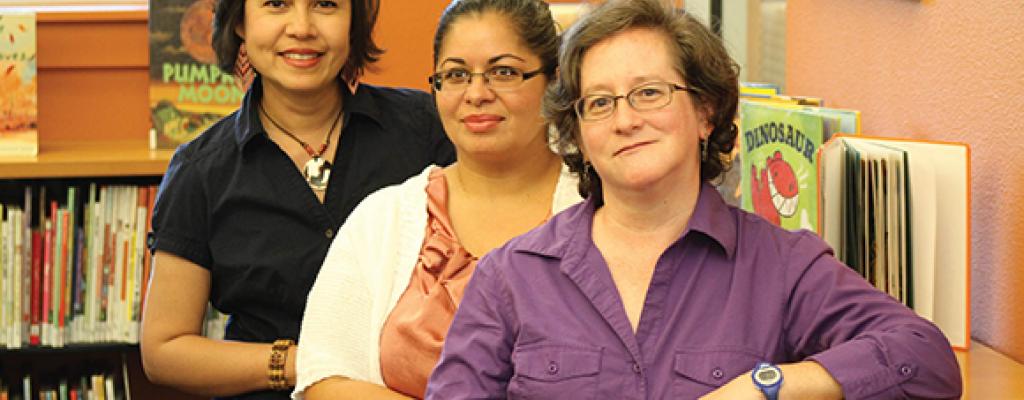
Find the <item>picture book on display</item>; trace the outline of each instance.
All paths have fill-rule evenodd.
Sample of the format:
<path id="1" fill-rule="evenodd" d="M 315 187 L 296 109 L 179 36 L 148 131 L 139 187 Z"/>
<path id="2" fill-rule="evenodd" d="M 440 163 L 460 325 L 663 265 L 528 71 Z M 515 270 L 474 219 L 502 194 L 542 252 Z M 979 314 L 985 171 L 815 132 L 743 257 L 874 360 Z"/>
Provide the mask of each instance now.
<path id="1" fill-rule="evenodd" d="M 817 225 L 817 159 L 816 154 L 822 143 L 838 132 L 857 134 L 860 130 L 860 111 L 806 105 L 808 97 L 797 98 L 778 96 L 765 98 L 746 98 L 740 103 L 739 121 L 740 129 L 739 140 L 740 207 L 753 212 L 786 229 L 815 229 Z M 816 98 L 811 104 L 821 104 L 821 100 Z"/>
<path id="2" fill-rule="evenodd" d="M 38 152 L 37 86 L 36 23 L 35 14 L 30 12 L 0 11 L 0 157 L 36 156 Z"/>
<path id="3" fill-rule="evenodd" d="M 805 112 L 798 108 L 777 107 L 760 103 L 743 101 L 740 107 L 740 181 L 742 208 L 755 213 L 775 224 L 787 229 L 813 229 L 816 225 L 816 203 L 817 183 L 815 162 L 816 152 L 823 142 L 825 127 L 821 117 Z"/>
<path id="4" fill-rule="evenodd" d="M 970 189 L 970 151 L 966 144 L 917 140 L 838 135 L 822 146 L 819 156 L 819 233 L 834 248 L 839 259 L 866 278 L 871 284 L 907 305 L 939 327 L 955 348 L 966 349 L 969 345 Z"/>
<path id="5" fill-rule="evenodd" d="M 216 65 L 216 59 L 212 44 L 212 22 L 216 0 L 150 0 L 149 36 L 150 48 L 150 107 L 153 130 L 151 144 L 153 148 L 172 149 L 194 138 L 219 119 L 237 109 L 244 95 L 244 85 L 236 84 L 236 79 L 226 71 L 220 70 Z"/>

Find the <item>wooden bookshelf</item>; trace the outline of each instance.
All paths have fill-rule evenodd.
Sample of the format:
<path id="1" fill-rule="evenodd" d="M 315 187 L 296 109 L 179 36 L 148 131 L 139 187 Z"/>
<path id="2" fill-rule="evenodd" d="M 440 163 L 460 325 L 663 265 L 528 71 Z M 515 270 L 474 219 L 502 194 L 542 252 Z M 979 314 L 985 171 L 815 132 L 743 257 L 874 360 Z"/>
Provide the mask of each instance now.
<path id="1" fill-rule="evenodd" d="M 78 344 L 60 348 L 36 347 L 20 349 L 0 349 L 0 365 L 7 369 L 0 369 L 0 380 L 13 383 L 16 389 L 20 389 L 22 374 L 31 371 L 36 391 L 44 383 L 54 383 L 56 376 L 79 376 L 82 371 L 109 372 L 117 374 L 127 374 L 127 379 L 119 376 L 127 384 L 130 395 L 126 398 L 172 400 L 199 400 L 203 397 L 181 392 L 175 389 L 154 384 L 148 380 L 143 371 L 139 346 L 134 344 Z"/>
<path id="2" fill-rule="evenodd" d="M 96 141 L 80 142 L 63 141 L 59 142 L 41 142 L 37 157 L 4 158 L 0 159 L 0 179 L 18 179 L 96 177 L 163 176 L 174 150 L 150 150 L 146 142 L 126 140 L 121 141 L 105 140 Z"/>
<path id="3" fill-rule="evenodd" d="M 971 343 L 970 351 L 955 351 L 960 368 L 964 385 L 964 393 L 962 399 L 1024 399 L 1024 365 L 1004 355 L 981 343 L 975 341 Z"/>

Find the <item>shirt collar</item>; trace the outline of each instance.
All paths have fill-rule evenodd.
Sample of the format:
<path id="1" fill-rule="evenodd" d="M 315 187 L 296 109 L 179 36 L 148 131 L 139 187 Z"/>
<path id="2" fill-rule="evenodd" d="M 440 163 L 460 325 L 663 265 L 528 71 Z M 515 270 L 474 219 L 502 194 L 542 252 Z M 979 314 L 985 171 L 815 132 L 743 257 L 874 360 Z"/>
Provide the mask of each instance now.
<path id="1" fill-rule="evenodd" d="M 700 194 L 693 214 L 690 219 L 688 228 L 683 234 L 683 239 L 691 231 L 701 232 L 716 242 L 726 254 L 728 259 L 732 259 L 736 249 L 737 233 L 737 212 L 727 205 L 716 188 L 705 181 L 701 186 Z"/>
<path id="2" fill-rule="evenodd" d="M 265 130 L 259 119 L 259 112 L 257 106 L 262 97 L 262 78 L 257 74 L 243 99 L 242 105 L 232 120 L 235 125 L 235 138 L 238 145 L 242 147 L 254 137 L 260 134 L 265 135 Z M 338 89 L 342 95 L 344 107 L 345 121 L 351 121 L 350 115 L 359 115 L 364 116 L 378 125 L 382 125 L 381 115 L 376 100 L 367 85 L 359 84 L 354 94 L 349 91 L 346 85 L 339 84 Z"/>
<path id="3" fill-rule="evenodd" d="M 519 250 L 548 257 L 564 259 L 569 252 L 583 252 L 589 245 L 590 233 L 595 207 L 593 198 L 587 198 L 584 202 L 566 210 L 560 218 L 554 218 L 551 223 L 547 224 L 538 235 L 534 235 L 522 243 Z M 687 227 L 677 241 L 682 241 L 692 232 L 698 232 L 708 237 L 718 244 L 728 259 L 732 259 L 736 249 L 737 231 L 737 211 L 726 204 L 717 190 L 709 182 L 701 183 L 699 196 Z M 577 240 L 581 238 L 586 241 Z"/>

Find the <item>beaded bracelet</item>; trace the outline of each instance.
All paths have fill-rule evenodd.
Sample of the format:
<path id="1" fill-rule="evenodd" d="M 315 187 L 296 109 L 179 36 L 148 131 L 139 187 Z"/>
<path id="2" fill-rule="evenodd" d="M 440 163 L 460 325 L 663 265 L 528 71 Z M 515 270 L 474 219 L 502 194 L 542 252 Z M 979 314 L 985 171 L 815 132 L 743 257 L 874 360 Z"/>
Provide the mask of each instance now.
<path id="1" fill-rule="evenodd" d="M 289 388 L 286 376 L 285 368 L 289 348 L 296 343 L 292 340 L 288 339 L 279 339 L 274 342 L 272 347 L 268 365 L 268 372 L 269 386 L 271 390 L 282 391 Z"/>

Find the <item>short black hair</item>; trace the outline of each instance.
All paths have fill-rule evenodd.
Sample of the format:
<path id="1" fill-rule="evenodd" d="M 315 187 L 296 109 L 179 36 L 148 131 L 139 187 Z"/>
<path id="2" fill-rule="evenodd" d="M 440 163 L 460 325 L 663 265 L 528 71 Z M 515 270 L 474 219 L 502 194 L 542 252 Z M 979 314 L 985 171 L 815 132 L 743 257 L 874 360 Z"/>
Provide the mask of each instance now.
<path id="1" fill-rule="evenodd" d="M 380 4 L 379 0 L 351 0 L 351 20 L 349 36 L 349 55 L 339 75 L 346 81 L 350 81 L 357 77 L 374 62 L 378 61 L 384 51 L 375 43 L 372 34 L 379 12 Z M 244 20 L 245 0 L 219 0 L 215 10 L 212 45 L 217 58 L 217 65 L 223 72 L 232 74 L 242 40 L 234 31 Z"/>

